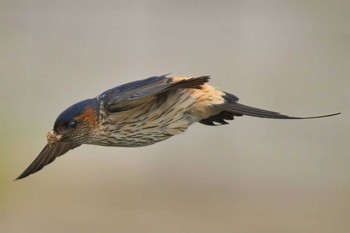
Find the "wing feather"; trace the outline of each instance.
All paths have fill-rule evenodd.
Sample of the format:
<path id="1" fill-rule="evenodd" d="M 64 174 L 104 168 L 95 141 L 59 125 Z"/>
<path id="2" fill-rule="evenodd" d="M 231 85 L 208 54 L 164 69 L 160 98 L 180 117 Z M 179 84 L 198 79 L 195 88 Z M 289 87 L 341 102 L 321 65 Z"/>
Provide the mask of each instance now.
<path id="1" fill-rule="evenodd" d="M 54 161 L 57 157 L 62 155 L 69 151 L 70 150 L 75 148 L 81 145 L 80 143 L 74 142 L 66 142 L 64 143 L 57 143 L 59 144 L 49 146 L 48 144 L 46 145 L 37 157 L 28 167 L 16 180 L 24 178 L 40 170 L 45 166 Z"/>
<path id="2" fill-rule="evenodd" d="M 209 80 L 209 76 L 204 76 L 193 78 L 185 78 L 181 79 L 177 78 L 176 79 L 168 77 L 162 76 L 156 76 L 145 79 L 133 82 L 116 87 L 105 92 L 100 95 L 99 98 L 104 98 L 104 100 L 108 110 L 111 112 L 117 112 L 127 110 L 136 106 L 144 102 L 157 97 L 157 95 L 166 92 L 170 90 L 181 88 L 198 88 Z"/>

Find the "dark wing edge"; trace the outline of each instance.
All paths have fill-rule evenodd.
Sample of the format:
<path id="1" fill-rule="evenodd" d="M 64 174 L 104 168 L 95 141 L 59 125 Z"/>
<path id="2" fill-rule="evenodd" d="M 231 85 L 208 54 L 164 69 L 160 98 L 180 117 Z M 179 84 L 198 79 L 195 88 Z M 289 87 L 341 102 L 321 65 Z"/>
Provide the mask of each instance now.
<path id="1" fill-rule="evenodd" d="M 80 143 L 74 142 L 68 142 L 64 143 L 59 143 L 55 145 L 51 145 L 51 146 L 47 144 L 36 158 L 25 170 L 20 176 L 15 179 L 16 180 L 22 179 L 40 170 L 45 166 L 52 162 L 58 157 L 64 154 L 70 150 L 75 148 L 81 145 Z"/>
<path id="2" fill-rule="evenodd" d="M 135 103 L 146 98 L 160 94 L 173 89 L 184 88 L 198 88 L 209 80 L 209 76 L 203 76 L 174 81 L 172 77 L 158 76 L 142 80 L 137 81 L 117 87 L 106 92 L 106 100 L 107 107 L 111 112 L 115 112 L 123 110 L 128 109 Z"/>

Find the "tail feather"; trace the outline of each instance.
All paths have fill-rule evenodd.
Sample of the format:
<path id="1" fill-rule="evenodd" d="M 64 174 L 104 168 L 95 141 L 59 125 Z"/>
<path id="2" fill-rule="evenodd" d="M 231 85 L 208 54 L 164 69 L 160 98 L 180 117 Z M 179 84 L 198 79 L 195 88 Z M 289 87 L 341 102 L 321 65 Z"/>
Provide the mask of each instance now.
<path id="1" fill-rule="evenodd" d="M 226 120 L 232 120 L 236 117 L 245 115 L 255 117 L 275 119 L 311 119 L 328 117 L 338 115 L 341 113 L 336 113 L 325 115 L 306 117 L 298 117 L 285 115 L 274 111 L 266 110 L 248 106 L 238 103 L 239 98 L 232 94 L 224 92 L 223 98 L 225 103 L 214 105 L 217 110 L 215 115 L 211 115 L 210 117 L 200 120 L 199 122 L 206 125 L 214 126 L 222 124 L 227 124 Z"/>
<path id="2" fill-rule="evenodd" d="M 325 115 L 318 116 L 304 117 L 299 117 L 289 116 L 272 111 L 256 108 L 248 106 L 235 102 L 236 103 L 226 103 L 219 105 L 215 106 L 218 108 L 223 110 L 224 111 L 236 114 L 240 114 L 250 116 L 263 118 L 280 119 L 311 119 L 328 117 L 340 114 L 341 113 L 336 113 Z"/>

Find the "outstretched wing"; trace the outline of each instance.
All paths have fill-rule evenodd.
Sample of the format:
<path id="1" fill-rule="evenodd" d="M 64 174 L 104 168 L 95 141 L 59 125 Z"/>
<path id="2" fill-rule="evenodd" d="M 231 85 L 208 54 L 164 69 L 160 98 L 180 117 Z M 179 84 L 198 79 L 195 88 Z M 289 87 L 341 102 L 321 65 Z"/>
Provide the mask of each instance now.
<path id="1" fill-rule="evenodd" d="M 36 172 L 42 169 L 43 167 L 52 162 L 59 156 L 63 155 L 64 154 L 70 150 L 82 145 L 76 142 L 67 142 L 65 143 L 60 143 L 53 145 L 50 146 L 47 144 L 40 153 L 37 157 L 29 166 L 16 180 L 24 178 L 30 175 L 31 174 Z"/>
<path id="2" fill-rule="evenodd" d="M 155 98 L 157 95 L 173 89 L 182 88 L 198 88 L 205 83 L 208 82 L 209 76 L 204 76 L 193 78 L 172 78 L 164 76 L 156 76 L 145 79 L 125 84 L 109 90 L 103 93 L 98 98 L 103 99 L 107 107 L 110 112 L 117 112 L 127 110 L 132 108 L 145 101 L 149 100 L 149 98 Z"/>

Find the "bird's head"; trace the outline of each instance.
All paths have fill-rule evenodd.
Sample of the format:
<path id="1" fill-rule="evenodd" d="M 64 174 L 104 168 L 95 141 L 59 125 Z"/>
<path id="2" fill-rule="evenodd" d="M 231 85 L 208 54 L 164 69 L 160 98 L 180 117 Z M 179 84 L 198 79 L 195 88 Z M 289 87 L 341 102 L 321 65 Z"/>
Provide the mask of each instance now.
<path id="1" fill-rule="evenodd" d="M 53 130 L 48 133 L 47 138 L 49 146 L 58 142 L 66 142 L 75 141 L 83 143 L 89 136 L 97 126 L 98 116 L 98 103 L 97 99 L 88 99 L 75 104 L 68 108 L 59 115 L 55 122 Z"/>

